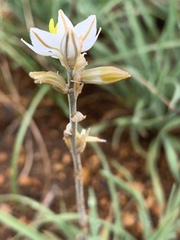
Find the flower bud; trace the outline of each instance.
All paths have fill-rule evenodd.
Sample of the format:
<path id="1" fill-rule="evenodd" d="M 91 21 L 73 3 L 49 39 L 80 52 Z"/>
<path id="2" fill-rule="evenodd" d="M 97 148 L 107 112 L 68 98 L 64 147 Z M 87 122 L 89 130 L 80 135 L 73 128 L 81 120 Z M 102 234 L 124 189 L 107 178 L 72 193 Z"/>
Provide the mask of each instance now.
<path id="1" fill-rule="evenodd" d="M 63 77 L 62 77 L 57 73 L 51 71 L 47 72 L 43 71 L 38 71 L 40 72 L 31 72 L 30 71 L 29 76 L 35 80 L 34 82 L 36 83 L 43 84 L 41 83 L 47 84 L 54 88 L 56 91 L 66 94 L 64 93 L 69 93 L 70 90 L 69 90 Z"/>
<path id="2" fill-rule="evenodd" d="M 117 82 L 127 78 L 131 76 L 131 74 L 118 68 L 111 66 L 106 66 L 104 67 L 98 67 L 89 69 L 84 71 L 81 81 L 86 84 L 109 84 Z"/>

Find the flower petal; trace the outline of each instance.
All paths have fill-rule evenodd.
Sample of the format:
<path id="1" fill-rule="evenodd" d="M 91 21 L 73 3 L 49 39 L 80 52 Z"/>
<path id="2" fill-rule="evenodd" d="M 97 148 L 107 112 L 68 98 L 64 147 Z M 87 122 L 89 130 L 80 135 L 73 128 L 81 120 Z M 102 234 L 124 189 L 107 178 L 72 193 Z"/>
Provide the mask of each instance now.
<path id="1" fill-rule="evenodd" d="M 46 32 L 48 31 L 41 30 L 37 28 L 31 28 L 30 31 L 30 36 L 32 44 L 32 45 L 29 44 L 23 40 L 22 41 L 31 49 L 38 54 L 46 56 L 51 56 L 55 58 L 62 58 L 62 55 L 60 51 L 60 40 L 61 42 L 60 36 L 52 33 Z"/>
<path id="2" fill-rule="evenodd" d="M 100 28 L 96 36 L 91 38 L 89 37 L 83 42 L 82 51 L 83 52 L 88 51 L 95 43 L 98 37 L 101 30 L 101 28 Z"/>
<path id="3" fill-rule="evenodd" d="M 86 138 L 86 142 L 106 142 L 106 140 L 105 139 L 101 139 L 97 137 L 93 136 L 87 136 Z"/>
<path id="4" fill-rule="evenodd" d="M 50 49 L 51 48 L 47 48 L 41 49 L 43 48 L 39 49 L 41 48 L 36 48 L 30 44 L 28 43 L 23 39 L 20 40 L 25 44 L 32 50 L 36 53 L 40 55 L 47 56 L 51 56 L 55 58 L 59 58 L 59 56 L 56 50 Z"/>
<path id="5" fill-rule="evenodd" d="M 95 15 L 91 15 L 85 20 L 76 25 L 74 29 L 76 33 L 80 36 L 82 36 L 83 42 L 82 52 L 85 51 L 86 51 L 92 47 L 97 39 L 99 32 L 96 36 L 97 30 L 97 24 L 96 17 Z"/>
<path id="6" fill-rule="evenodd" d="M 55 48 L 60 49 L 60 43 L 62 39 L 61 39 L 59 35 L 48 32 L 37 28 L 31 28 L 30 31 L 30 36 L 32 44 L 35 48 L 45 48 L 43 47 L 50 48 Z"/>
<path id="7" fill-rule="evenodd" d="M 73 29 L 73 25 L 69 19 L 64 13 L 62 10 L 59 10 L 58 13 L 58 21 L 57 34 L 60 34 L 62 36 L 64 35 L 68 28 Z"/>
<path id="8" fill-rule="evenodd" d="M 76 59 L 76 58 L 79 54 L 81 49 L 81 45 L 78 37 L 71 29 L 68 29 L 68 30 L 64 36 L 64 37 L 61 43 L 61 51 L 63 54 L 67 59 Z"/>
<path id="9" fill-rule="evenodd" d="M 96 33 L 96 16 L 94 15 L 92 15 L 88 17 L 88 18 L 81 22 L 77 24 L 74 28 L 75 32 L 79 35 L 83 36 L 83 39 L 87 37 L 85 36 L 88 35 L 90 31 L 92 31 L 94 36 Z"/>

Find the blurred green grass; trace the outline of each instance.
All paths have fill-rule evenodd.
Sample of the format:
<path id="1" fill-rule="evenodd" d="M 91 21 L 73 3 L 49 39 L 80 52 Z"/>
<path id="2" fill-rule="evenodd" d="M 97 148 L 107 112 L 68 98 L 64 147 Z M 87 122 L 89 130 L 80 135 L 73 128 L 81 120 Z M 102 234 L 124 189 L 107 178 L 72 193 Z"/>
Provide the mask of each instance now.
<path id="1" fill-rule="evenodd" d="M 129 187 L 127 183 L 113 176 L 100 149 L 94 148 L 101 157 L 103 168 L 103 173 L 109 183 L 112 201 L 116 209 L 116 217 L 114 226 L 97 218 L 98 214 L 97 206 L 93 190 L 90 190 L 90 198 L 89 203 L 90 213 L 91 235 L 90 239 L 109 239 L 110 233 L 114 233 L 114 239 L 136 239 L 123 228 L 121 221 L 121 210 L 118 204 L 116 192 L 118 186 L 128 193 L 137 203 L 139 207 L 139 217 L 144 223 L 144 238 L 149 240 L 174 239 L 180 224 L 179 213 L 180 194 L 177 187 L 173 187 L 168 202 L 166 202 L 157 167 L 157 162 L 160 151 L 163 147 L 170 172 L 174 178 L 174 184 L 179 184 L 180 180 L 179 165 L 179 137 L 178 132 L 180 124 L 179 112 L 180 108 L 180 81 L 180 63 L 179 59 L 180 51 L 180 5 L 178 0 L 144 0 L 98 0 L 87 1 L 79 0 L 74 1 L 68 0 L 64 1 L 24 0 L 18 1 L 10 0 L 1 2 L 1 6 L 8 4 L 8 16 L 0 18 L 0 55 L 8 57 L 27 72 L 42 69 L 59 70 L 58 62 L 52 59 L 39 57 L 24 46 L 20 41 L 21 37 L 29 39 L 28 29 L 33 25 L 46 30 L 51 17 L 57 20 L 57 10 L 61 8 L 75 24 L 93 13 L 97 15 L 98 26 L 103 28 L 98 41 L 88 54 L 89 62 L 89 67 L 104 65 L 115 65 L 132 73 L 131 79 L 103 88 L 115 97 L 123 99 L 124 105 L 133 113 L 128 116 L 121 116 L 120 107 L 116 109 L 119 114 L 116 118 L 99 125 L 94 124 L 94 131 L 103 131 L 110 125 L 115 127 L 112 143 L 115 149 L 120 146 L 120 139 L 122 132 L 127 128 L 130 132 L 131 140 L 136 150 L 147 159 L 147 168 L 151 178 L 155 195 L 159 204 L 162 208 L 162 215 L 157 228 L 153 229 L 148 211 L 144 206 L 143 196 L 134 189 Z M 23 138 L 22 131 L 28 127 L 29 122 L 24 120 L 18 135 L 19 143 L 14 147 L 20 149 Z M 20 231 L 21 227 L 10 217 L 5 222 L 25 236 L 31 235 Z M 153 131 L 153 137 L 147 150 L 142 147 L 140 139 L 149 137 Z M 101 223 L 104 228 L 103 237 L 96 238 L 98 230 L 93 227 Z M 58 97 L 57 103 L 65 113 L 65 107 L 63 97 Z M 16 170 L 17 150 L 13 152 L 13 166 Z M 34 236 L 30 239 L 37 239 L 36 229 L 30 229 Z M 74 239 L 74 230 L 67 237 Z M 0 218 L 3 223 L 4 215 L 0 211 Z M 35 96 L 41 96 L 41 89 Z M 47 239 L 58 239 L 52 236 Z M 67 227 L 65 221 L 63 227 Z"/>

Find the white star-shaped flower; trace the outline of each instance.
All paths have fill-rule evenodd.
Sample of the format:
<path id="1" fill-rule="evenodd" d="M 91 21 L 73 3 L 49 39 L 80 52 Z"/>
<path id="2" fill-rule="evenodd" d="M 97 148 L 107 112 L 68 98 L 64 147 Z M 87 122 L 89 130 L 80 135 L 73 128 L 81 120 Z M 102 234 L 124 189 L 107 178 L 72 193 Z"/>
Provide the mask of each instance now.
<path id="1" fill-rule="evenodd" d="M 55 20 L 51 19 L 49 25 L 49 32 L 42 30 L 38 28 L 30 28 L 30 36 L 32 45 L 28 43 L 23 39 L 21 39 L 28 47 L 38 54 L 45 56 L 50 56 L 54 58 L 59 58 L 61 61 L 70 63 L 68 65 L 74 64 L 75 61 L 79 54 L 88 50 L 93 46 L 96 41 L 98 36 L 101 29 L 100 28 L 97 34 L 97 27 L 96 16 L 94 15 L 89 16 L 88 18 L 74 26 L 68 18 L 63 12 L 62 10 L 59 10 L 58 15 L 58 22 L 56 26 L 54 26 L 54 21 Z"/>

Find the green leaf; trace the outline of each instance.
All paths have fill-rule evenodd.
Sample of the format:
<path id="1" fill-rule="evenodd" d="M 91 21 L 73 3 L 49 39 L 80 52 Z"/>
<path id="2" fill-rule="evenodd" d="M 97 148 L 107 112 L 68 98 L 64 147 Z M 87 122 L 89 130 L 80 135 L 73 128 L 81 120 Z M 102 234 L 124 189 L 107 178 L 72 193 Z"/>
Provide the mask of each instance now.
<path id="1" fill-rule="evenodd" d="M 176 151 L 173 146 L 171 141 L 168 135 L 164 135 L 162 139 L 162 140 L 164 144 L 164 148 L 167 159 L 168 164 L 171 172 L 176 181 L 180 182 L 180 174 L 179 163 L 179 159 Z"/>
<path id="2" fill-rule="evenodd" d="M 152 178 L 153 189 L 158 202 L 161 209 L 162 211 L 165 205 L 165 199 L 163 189 L 159 176 L 157 167 L 157 163 L 160 151 L 160 141 L 158 137 L 151 142 L 149 147 L 148 150 L 148 155 L 147 159 L 148 169 L 150 174 L 151 180 Z"/>
<path id="3" fill-rule="evenodd" d="M 10 181 L 11 181 L 11 186 L 13 193 L 17 193 L 18 189 L 17 184 L 17 172 L 18 158 L 22 145 L 26 132 L 31 121 L 34 113 L 39 104 L 42 99 L 47 93 L 49 91 L 49 87 L 45 85 L 43 85 L 37 92 L 32 101 L 24 116 L 17 134 L 15 143 L 13 149 L 11 163 L 12 173 Z"/>
<path id="4" fill-rule="evenodd" d="M 35 229 L 31 226 L 29 224 L 29 226 L 23 223 L 16 218 L 9 214 L 2 211 L 0 211 L 0 221 L 4 224 L 10 227 L 14 230 L 18 232 L 22 235 L 29 238 L 29 240 L 49 240 L 44 235 L 40 233 Z"/>

